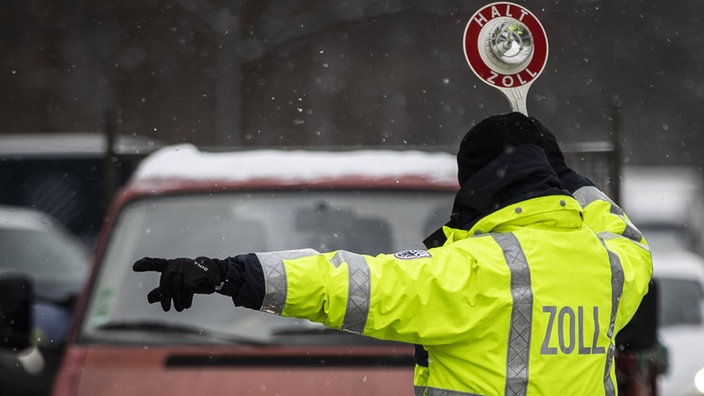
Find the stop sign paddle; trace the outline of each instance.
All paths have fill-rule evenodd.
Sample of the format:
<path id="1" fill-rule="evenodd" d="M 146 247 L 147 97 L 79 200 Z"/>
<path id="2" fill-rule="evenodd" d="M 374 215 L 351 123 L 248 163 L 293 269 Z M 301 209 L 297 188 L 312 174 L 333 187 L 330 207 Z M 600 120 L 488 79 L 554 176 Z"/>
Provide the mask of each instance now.
<path id="1" fill-rule="evenodd" d="M 531 12 L 519 5 L 507 2 L 495 2 L 487 5 L 480 9 L 470 18 L 465 29 L 463 42 L 465 55 L 471 69 L 482 81 L 500 90 L 508 99 L 512 109 L 527 115 L 526 98 L 529 87 L 542 72 L 547 61 L 548 49 L 547 37 L 541 24 Z"/>

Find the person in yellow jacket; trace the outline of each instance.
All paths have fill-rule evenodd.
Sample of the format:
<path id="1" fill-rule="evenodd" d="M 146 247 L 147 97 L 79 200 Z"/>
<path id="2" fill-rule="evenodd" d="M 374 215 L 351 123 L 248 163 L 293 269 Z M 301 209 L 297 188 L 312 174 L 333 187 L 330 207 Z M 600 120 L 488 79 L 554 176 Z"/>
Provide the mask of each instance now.
<path id="1" fill-rule="evenodd" d="M 416 344 L 415 394 L 428 396 L 493 395 L 615 395 L 617 391 L 614 362 L 616 334 L 629 322 L 647 291 L 652 272 L 651 254 L 643 237 L 621 209 L 587 179 L 568 167 L 553 135 L 536 119 L 512 113 L 490 117 L 473 126 L 462 141 L 457 155 L 459 188 L 449 222 L 425 241 L 428 250 L 413 250 L 369 256 L 343 250 L 321 253 L 311 249 L 235 255 L 227 258 L 142 258 L 133 265 L 135 271 L 161 271 L 160 284 L 146 296 L 150 303 L 160 302 L 164 311 L 190 309 L 194 293 L 219 293 L 231 296 L 235 305 L 280 315 L 304 318 L 338 329 L 381 339 Z"/>

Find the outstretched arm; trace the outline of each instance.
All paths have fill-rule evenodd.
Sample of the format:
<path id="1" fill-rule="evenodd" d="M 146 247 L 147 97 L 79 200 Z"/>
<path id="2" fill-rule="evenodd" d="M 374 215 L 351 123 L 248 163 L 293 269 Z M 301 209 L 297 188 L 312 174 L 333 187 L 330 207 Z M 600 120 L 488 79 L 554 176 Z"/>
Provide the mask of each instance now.
<path id="1" fill-rule="evenodd" d="M 194 293 L 218 293 L 231 296 L 235 305 L 274 314 L 308 319 L 332 328 L 382 339 L 424 344 L 451 343 L 478 324 L 480 316 L 472 315 L 466 299 L 456 297 L 457 290 L 471 291 L 470 283 L 473 273 L 468 270 L 474 259 L 458 249 L 433 249 L 432 254 L 425 251 L 412 251 L 374 256 L 364 255 L 341 250 L 321 254 L 312 249 L 244 254 L 220 260 L 202 257 L 195 259 L 164 259 L 144 258 L 134 264 L 134 271 L 157 271 L 163 273 L 159 285 L 147 295 L 150 303 L 160 302 L 163 310 L 169 310 L 172 304 L 177 311 L 190 308 Z M 455 323 L 456 327 L 448 327 L 447 323 Z"/>

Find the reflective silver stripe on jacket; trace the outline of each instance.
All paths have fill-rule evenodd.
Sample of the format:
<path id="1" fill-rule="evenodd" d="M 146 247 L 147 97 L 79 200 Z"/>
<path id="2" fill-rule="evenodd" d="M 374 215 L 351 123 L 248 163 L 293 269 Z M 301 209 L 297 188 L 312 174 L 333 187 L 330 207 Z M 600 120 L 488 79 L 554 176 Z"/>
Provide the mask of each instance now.
<path id="1" fill-rule="evenodd" d="M 610 232 L 601 232 L 597 235 L 603 240 L 615 238 L 623 238 L 626 236 L 624 236 Z M 647 245 L 643 244 L 638 241 L 633 241 L 631 240 L 635 245 L 647 251 L 650 251 L 650 247 Z"/>
<path id="2" fill-rule="evenodd" d="M 491 234 L 495 241 L 499 244 L 503 251 L 505 259 L 511 271 L 511 290 L 513 302 L 509 340 L 506 373 L 506 384 L 505 395 L 526 395 L 528 382 L 528 364 L 530 352 L 530 341 L 532 325 L 532 305 L 533 297 L 528 264 L 519 242 L 514 235 L 510 234 Z M 610 233 L 604 233 L 599 235 L 603 245 L 608 253 L 611 270 L 612 309 L 610 315 L 610 321 L 607 335 L 611 341 L 614 334 L 616 317 L 619 303 L 623 290 L 624 278 L 623 269 L 618 256 L 607 248 L 602 239 L 621 236 Z M 610 342 L 606 357 L 606 362 L 604 374 L 604 385 L 606 396 L 616 395 L 615 386 L 610 375 L 615 353 L 615 344 Z"/>
<path id="3" fill-rule="evenodd" d="M 610 233 L 600 233 L 599 236 L 602 244 L 608 253 L 611 269 L 612 308 L 610 318 L 610 322 L 607 334 L 608 338 L 612 340 L 614 335 L 616 318 L 620 300 L 623 292 L 624 278 L 623 268 L 619 257 L 606 246 L 604 239 L 614 238 L 620 236 Z M 615 386 L 610 375 L 611 368 L 614 361 L 615 349 L 615 344 L 610 342 L 606 358 L 606 363 L 604 375 L 604 380 L 605 392 L 607 396 L 612 396 L 616 394 Z"/>
<path id="4" fill-rule="evenodd" d="M 320 254 L 312 249 L 295 250 L 261 253 L 255 253 L 262 267 L 265 283 L 265 293 L 260 310 L 274 314 L 281 315 L 286 304 L 287 288 L 287 277 L 283 261 L 313 255 Z"/>
<path id="5" fill-rule="evenodd" d="M 416 396 L 482 396 L 482 395 L 471 393 L 461 392 L 449 390 L 440 389 L 428 387 L 415 387 L 414 394 Z"/>
<path id="6" fill-rule="evenodd" d="M 369 267 L 364 257 L 361 255 L 342 250 L 339 250 L 331 260 L 331 263 L 336 267 L 346 262 L 348 266 L 348 297 L 346 310 L 342 325 L 340 329 L 344 331 L 355 333 L 362 334 L 365 327 L 369 312 L 370 306 L 371 278 Z"/>
<path id="7" fill-rule="evenodd" d="M 363 333 L 369 313 L 370 305 L 371 279 L 370 271 L 365 258 L 361 255 L 341 250 L 334 255 L 330 261 L 333 266 L 337 267 L 346 262 L 348 266 L 348 295 L 346 309 L 341 329 L 345 331 L 359 334 Z M 288 281 L 283 261 L 319 254 L 316 250 L 309 249 L 264 253 L 256 253 L 261 264 L 265 280 L 265 294 L 261 310 L 270 313 L 281 315 L 286 304 L 287 287 Z"/>
<path id="8" fill-rule="evenodd" d="M 638 242 L 642 239 L 642 234 L 626 217 L 624 211 L 617 205 L 605 194 L 597 188 L 593 186 L 586 186 L 580 188 L 573 193 L 574 198 L 579 202 L 582 207 L 584 207 L 597 200 L 602 200 L 609 203 L 611 208 L 609 212 L 620 217 L 626 223 L 626 227 L 622 234 L 625 237 L 631 240 Z"/>
<path id="9" fill-rule="evenodd" d="M 509 332 L 506 373 L 506 380 L 505 395 L 526 395 L 528 383 L 528 365 L 530 353 L 530 344 L 532 325 L 533 292 L 531 285 L 530 273 L 527 260 L 517 239 L 511 232 L 506 234 L 490 234 L 502 249 L 505 260 L 511 272 L 511 291 L 513 302 L 511 316 L 511 325 Z"/>

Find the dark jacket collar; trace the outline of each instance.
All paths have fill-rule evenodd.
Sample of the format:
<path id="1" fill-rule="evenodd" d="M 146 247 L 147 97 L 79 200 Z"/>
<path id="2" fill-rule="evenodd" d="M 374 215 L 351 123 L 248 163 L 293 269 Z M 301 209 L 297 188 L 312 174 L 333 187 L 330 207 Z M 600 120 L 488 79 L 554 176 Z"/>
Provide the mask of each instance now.
<path id="1" fill-rule="evenodd" d="M 565 191 L 560 189 L 559 180 L 552 169 L 543 150 L 538 146 L 530 144 L 524 144 L 511 147 L 498 156 L 462 183 L 455 199 L 450 221 L 444 225 L 452 228 L 468 230 L 481 218 L 503 207 L 532 198 L 551 195 L 570 195 Z M 424 242 L 428 248 L 435 247 L 442 245 L 446 239 L 442 227 L 429 236 Z"/>

